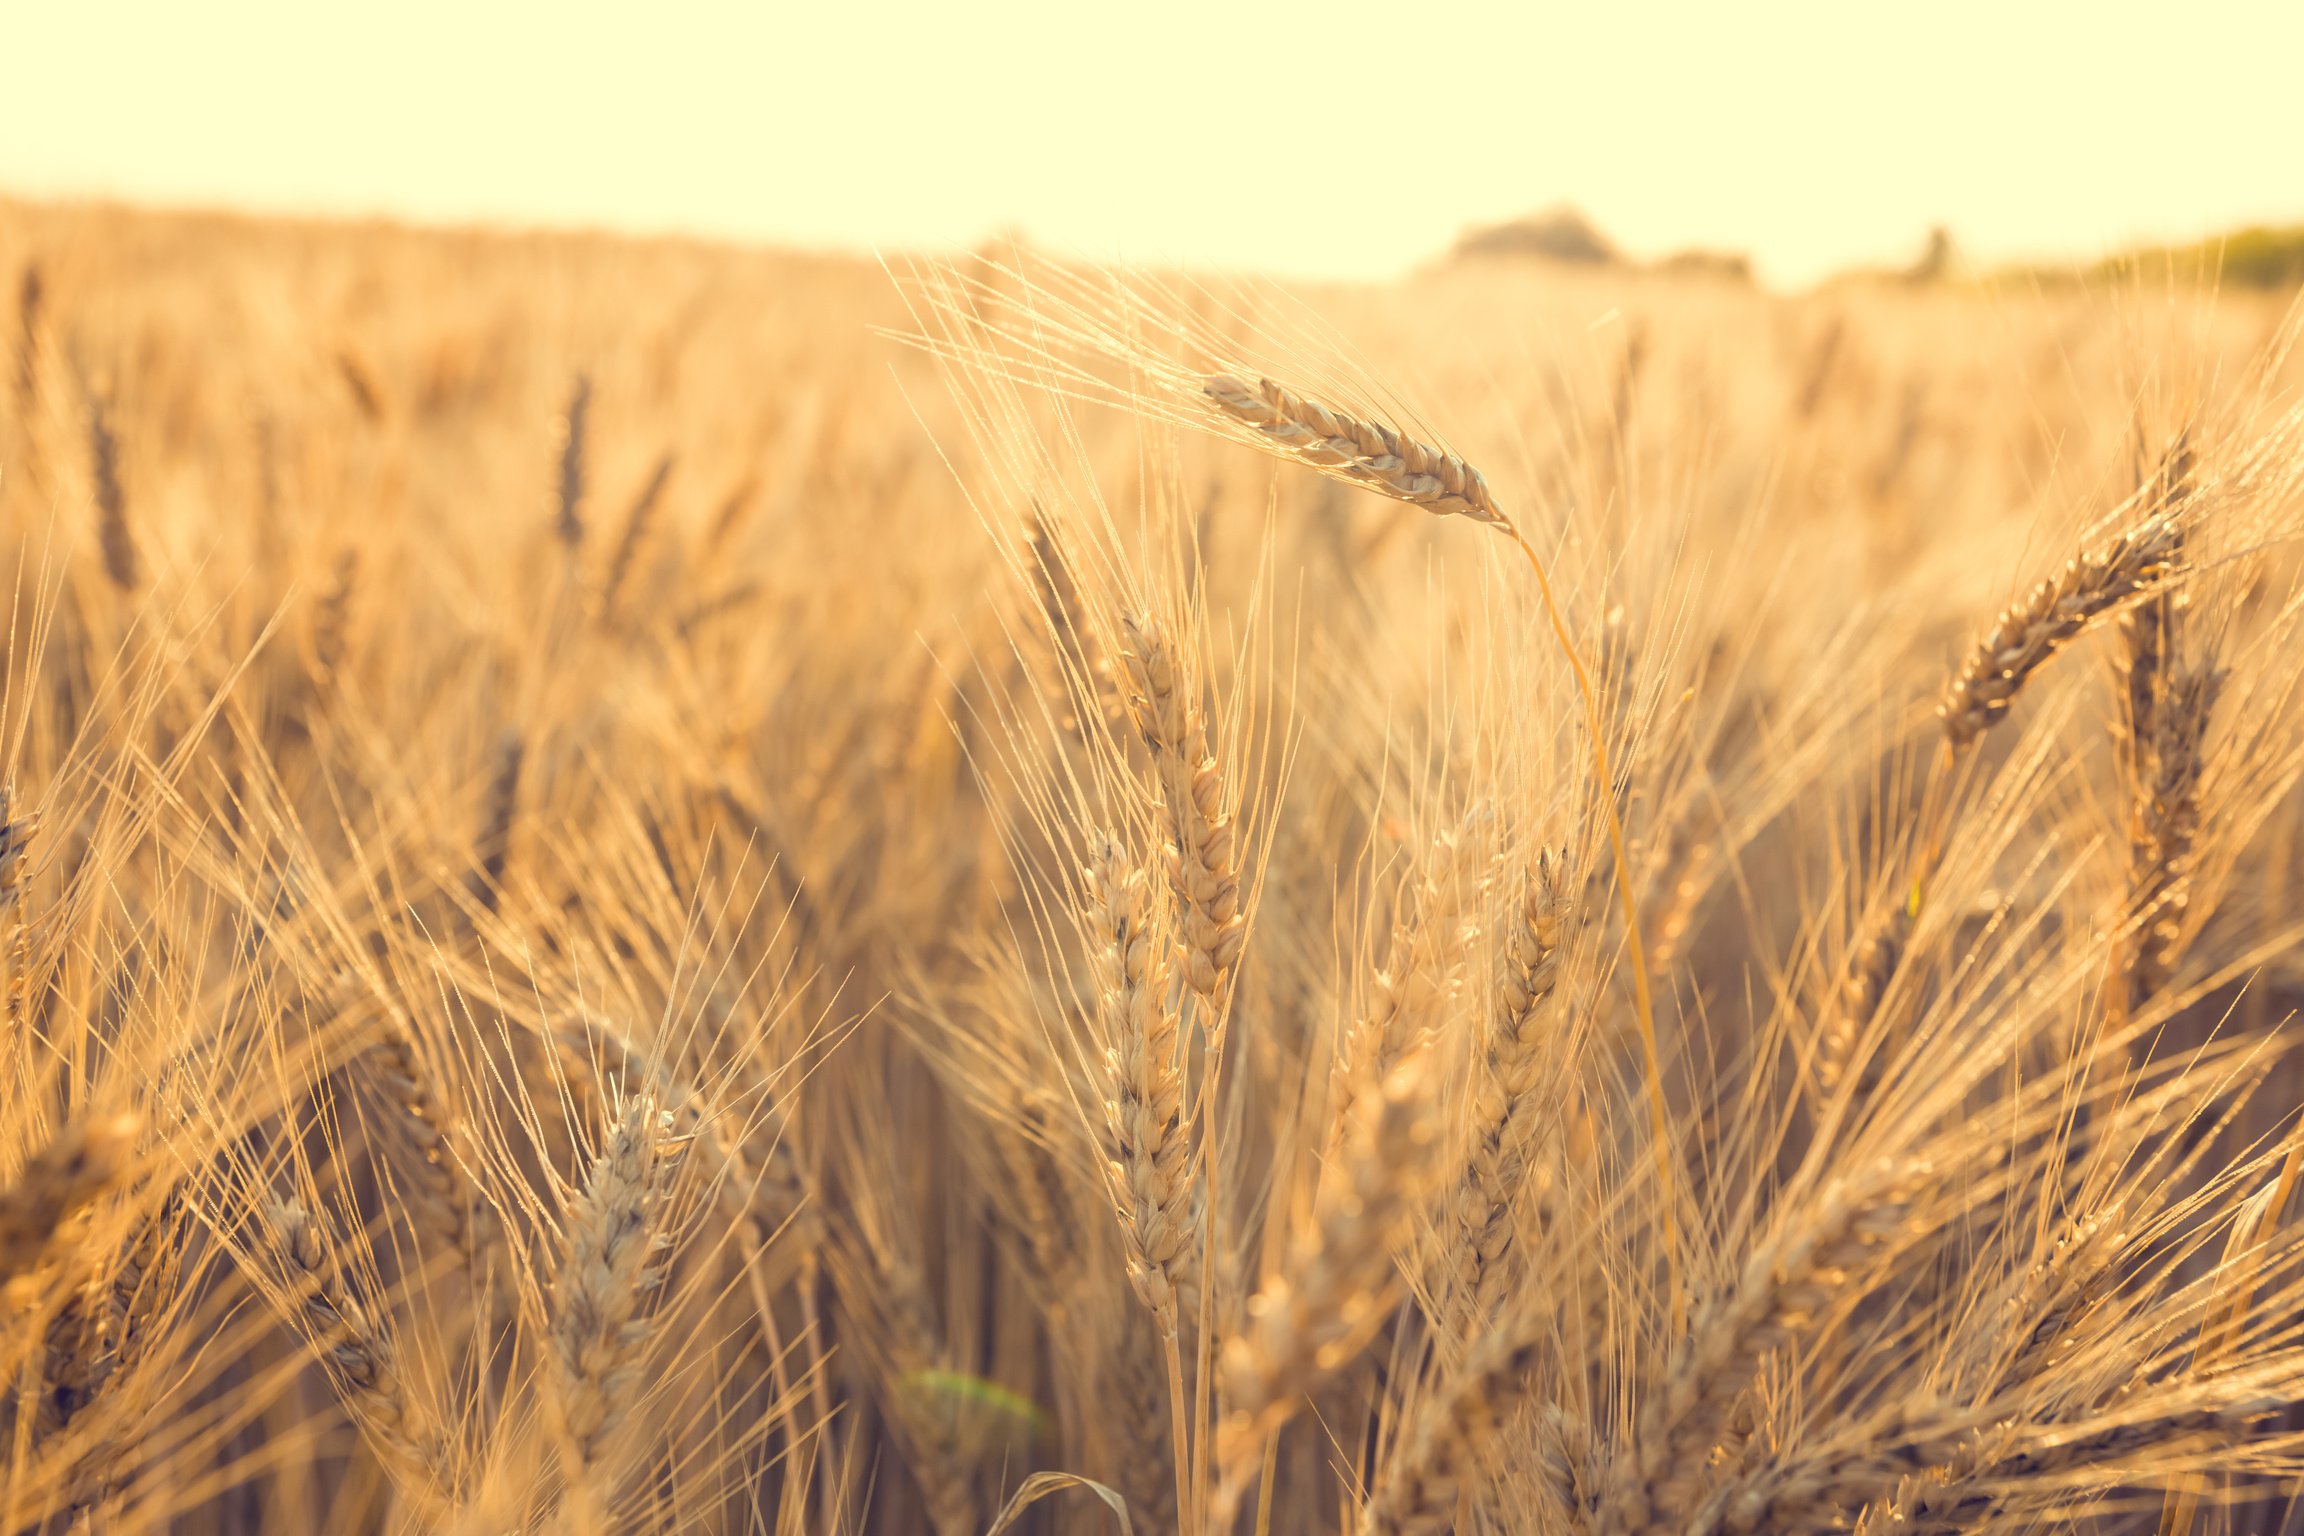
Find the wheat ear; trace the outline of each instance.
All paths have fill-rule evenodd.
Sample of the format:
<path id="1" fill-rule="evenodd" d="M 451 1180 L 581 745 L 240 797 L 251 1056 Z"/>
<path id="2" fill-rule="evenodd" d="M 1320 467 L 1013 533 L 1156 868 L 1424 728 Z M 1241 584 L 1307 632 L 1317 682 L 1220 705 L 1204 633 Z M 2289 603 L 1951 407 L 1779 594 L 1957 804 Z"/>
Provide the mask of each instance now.
<path id="1" fill-rule="evenodd" d="M 509 864 L 519 805 L 519 794 L 526 754 L 524 738 L 516 727 L 507 727 L 500 734 L 494 750 L 495 762 L 487 793 L 481 830 L 475 841 L 476 864 L 467 881 L 469 893 L 486 911 L 495 912 L 501 899 L 503 880 Z"/>
<path id="2" fill-rule="evenodd" d="M 86 418 L 86 431 L 99 523 L 99 539 L 107 575 L 119 590 L 132 593 L 139 586 L 141 574 L 136 543 L 128 519 L 119 472 L 118 440 L 112 430 L 105 401 L 100 397 L 90 400 Z"/>
<path id="3" fill-rule="evenodd" d="M 2075 556 L 2057 574 L 2036 584 L 2022 599 L 2003 610 L 1952 681 L 1939 708 L 1947 740 L 1954 752 L 1966 747 L 2003 718 L 2026 681 L 2092 622 L 2142 593 L 2173 570 L 2179 547 L 2178 525 L 2168 517 L 2154 515 L 2099 547 Z"/>
<path id="4" fill-rule="evenodd" d="M 1195 1280 L 1192 1172 L 1188 1130 L 1184 1119 L 1178 1019 L 1172 1008 L 1148 883 L 1117 839 L 1108 836 L 1083 874 L 1094 975 L 1107 1038 L 1109 1172 L 1127 1254 L 1129 1280 L 1166 1338 L 1173 1338 Z"/>
<path id="5" fill-rule="evenodd" d="M 347 1281 L 340 1264 L 336 1239 L 299 1199 L 287 1198 L 269 1202 L 263 1215 L 270 1256 L 278 1278 L 290 1289 L 298 1323 L 343 1406 L 397 1486 L 431 1512 L 440 1512 L 452 1480 L 445 1476 L 441 1449 L 420 1421 L 397 1369 L 396 1351 L 382 1323 Z"/>
<path id="6" fill-rule="evenodd" d="M 579 372 L 572 384 L 570 395 L 558 425 L 559 458 L 555 531 L 562 542 L 572 550 L 579 548 L 584 537 L 583 506 L 586 489 L 586 439 L 592 387 L 589 377 Z"/>
<path id="7" fill-rule="evenodd" d="M 1384 965 L 1373 974 L 1368 1012 L 1345 1033 L 1330 1080 L 1331 1151 L 1341 1147 L 1350 1130 L 1360 1092 L 1384 1082 L 1400 1063 L 1432 1041 L 1451 997 L 1455 970 L 1470 937 L 1463 915 L 1477 891 L 1479 844 L 1468 826 L 1438 834 L 1397 904 Z"/>
<path id="8" fill-rule="evenodd" d="M 1245 932 L 1233 823 L 1226 809 L 1223 770 L 1211 749 L 1196 693 L 1167 626 L 1156 617 L 1129 615 L 1122 618 L 1126 642 L 1124 658 L 1131 682 L 1130 708 L 1153 757 L 1171 837 L 1169 872 L 1182 910 L 1184 981 L 1199 995 L 1212 999 L 1239 956 Z"/>
<path id="9" fill-rule="evenodd" d="M 1655 1160 L 1663 1253 L 1676 1328 L 1685 1318 L 1674 1186 L 1676 1182 L 1671 1116 L 1654 1016 L 1652 984 L 1629 848 L 1613 794 L 1607 728 L 1589 669 L 1585 666 L 1544 564 L 1529 539 L 1501 510 L 1477 469 L 1393 430 L 1310 401 L 1267 379 L 1254 391 L 1233 376 L 1218 374 L 1203 381 L 1203 392 L 1221 414 L 1265 449 L 1329 475 L 1440 514 L 1462 515 L 1496 528 L 1512 540 L 1531 571 L 1548 622 L 1578 690 L 1620 902 Z"/>
<path id="10" fill-rule="evenodd" d="M 1513 1205 L 1527 1181 L 1529 1156 L 1547 1106 L 1544 1082 L 1550 1001 L 1559 982 L 1560 954 L 1571 907 L 1565 850 L 1541 850 L 1502 942 L 1493 1017 L 1472 1090 L 1468 1155 L 1448 1217 L 1450 1226 L 1436 1287 L 1442 1319 L 1458 1339 L 1471 1339 L 1489 1319 L 1505 1292 L 1514 1233 Z"/>
<path id="11" fill-rule="evenodd" d="M 479 1283 L 475 1235 L 475 1212 L 471 1188 L 456 1164 L 448 1143 L 446 1115 L 415 1052 L 414 1044 L 400 1024 L 390 1023 L 373 1057 L 375 1074 L 401 1113 L 397 1123 L 414 1155 L 414 1172 L 402 1191 L 419 1221 L 452 1250 L 476 1287 Z"/>
<path id="12" fill-rule="evenodd" d="M 1927 1172 L 1920 1164 L 1884 1164 L 1862 1175 L 1836 1178 L 1803 1207 L 1785 1230 L 1753 1251 L 1736 1286 L 1696 1316 L 1692 1337 L 1660 1388 L 1641 1409 L 1632 1442 L 1618 1457 L 1595 1528 L 1605 1536 L 1646 1530 L 1687 1520 L 1700 1505 L 1709 1453 L 1728 1436 L 1731 1414 L 1769 1354 L 1796 1341 L 1848 1295 L 1847 1281 L 1911 1226 L 1910 1201 Z"/>
<path id="13" fill-rule="evenodd" d="M 561 1426 L 576 1460 L 576 1479 L 589 1496 L 594 1494 L 616 1434 L 638 1395 L 641 1361 L 648 1333 L 647 1307 L 662 1283 L 672 1238 L 668 1229 L 672 1190 L 686 1142 L 672 1133 L 673 1117 L 645 1093 L 627 1097 L 566 1216 L 562 1253 L 551 1289 L 547 1336 Z"/>
<path id="14" fill-rule="evenodd" d="M 344 662 L 350 627 L 351 607 L 359 575 L 359 545 L 349 544 L 337 555 L 330 584 L 313 614 L 312 649 L 315 680 L 324 688 L 333 685 Z"/>
<path id="15" fill-rule="evenodd" d="M 56 1232 L 125 1176 L 142 1122 L 134 1112 L 77 1118 L 64 1126 L 45 1147 L 33 1154 L 11 1182 L 0 1188 L 0 1286 L 40 1265 Z"/>
<path id="16" fill-rule="evenodd" d="M 41 823 L 38 812 L 20 808 L 20 798 L 13 780 L 0 783 L 0 914 L 7 926 L 6 959 L 8 970 L 5 1007 L 10 1040 L 22 1040 L 29 1008 L 31 928 L 26 910 L 25 877 L 29 851 Z"/>
<path id="17" fill-rule="evenodd" d="M 1344 1177 L 1322 1187 L 1311 1218 L 1289 1240 L 1284 1261 L 1248 1302 L 1245 1329 L 1224 1343 L 1218 1364 L 1226 1414 L 1217 1428 L 1215 1458 L 1219 1481 L 1213 1530 L 1225 1530 L 1256 1471 L 1264 1443 L 1296 1412 L 1306 1394 L 1346 1366 L 1389 1311 L 1391 1250 L 1422 1201 L 1434 1132 L 1427 1063 L 1419 1057 L 1401 1065 L 1374 1096 L 1345 1153 Z"/>
<path id="18" fill-rule="evenodd" d="M 667 451 L 658 460 L 650 477 L 626 514 L 624 527 L 602 581 L 597 604 L 598 617 L 604 622 L 613 621 L 621 594 L 647 542 L 675 463 L 675 456 Z"/>
<path id="19" fill-rule="evenodd" d="M 2199 789 L 2205 764 L 2204 743 L 2225 675 L 2210 662 L 2187 664 L 2184 620 L 2187 592 L 2162 589 L 2122 614 L 2120 629 L 2124 645 L 2120 756 L 2129 787 L 2130 902 L 2138 926 L 2127 971 L 2131 1009 L 2168 985 L 2183 943 L 2199 820 Z"/>
<path id="20" fill-rule="evenodd" d="M 1252 430 L 1280 452 L 1310 466 L 1439 515 L 1456 515 L 1503 527 L 1511 526 L 1479 471 L 1462 460 L 1373 421 L 1367 421 L 1308 399 L 1265 377 L 1253 388 L 1234 376 L 1218 374 L 1204 381 L 1203 392 L 1228 418 Z"/>
<path id="21" fill-rule="evenodd" d="M 1477 1493 L 1501 1437 L 1532 1392 L 1539 1352 L 1535 1344 L 1496 1334 L 1482 1347 L 1442 1392 L 1421 1402 L 1414 1430 L 1384 1474 L 1360 1520 L 1359 1536 L 1439 1536 L 1455 1528 L 1459 1507 Z"/>

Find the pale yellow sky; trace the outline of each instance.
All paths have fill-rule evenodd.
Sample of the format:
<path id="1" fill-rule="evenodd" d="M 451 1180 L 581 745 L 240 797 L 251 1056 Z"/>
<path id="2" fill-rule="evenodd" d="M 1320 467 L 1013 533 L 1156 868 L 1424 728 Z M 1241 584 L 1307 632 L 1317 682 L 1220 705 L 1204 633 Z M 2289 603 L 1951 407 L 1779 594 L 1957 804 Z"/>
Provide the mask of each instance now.
<path id="1" fill-rule="evenodd" d="M 2090 255 L 2137 237 L 2186 238 L 2249 221 L 2304 221 L 2304 0 L 1755 3 L 1401 4 L 998 0 L 910 3 L 669 0 L 623 6 L 434 0 L 365 7 L 317 0 L 51 0 L 11 8 L 0 114 L 0 190 L 445 219 L 612 225 L 863 248 L 971 243 L 1003 227 L 1082 253 L 1319 275 L 1392 276 L 1438 251 L 1465 225 L 1568 199 L 1638 255 L 1694 243 L 1750 251 L 1771 281 L 1798 284 L 1848 262 L 1903 259 L 1937 221 L 1983 255 Z"/>

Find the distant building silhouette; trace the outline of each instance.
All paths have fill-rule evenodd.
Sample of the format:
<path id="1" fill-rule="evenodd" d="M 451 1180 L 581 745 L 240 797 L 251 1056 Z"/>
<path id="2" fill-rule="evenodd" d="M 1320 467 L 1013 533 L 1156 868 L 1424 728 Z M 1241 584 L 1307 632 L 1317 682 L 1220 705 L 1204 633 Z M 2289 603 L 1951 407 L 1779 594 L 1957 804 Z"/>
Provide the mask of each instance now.
<path id="1" fill-rule="evenodd" d="M 1506 222 L 1467 231 L 1457 242 L 1453 254 L 1459 257 L 1529 257 L 1591 265 L 1614 265 L 1623 260 L 1617 250 L 1578 209 L 1563 205 Z"/>

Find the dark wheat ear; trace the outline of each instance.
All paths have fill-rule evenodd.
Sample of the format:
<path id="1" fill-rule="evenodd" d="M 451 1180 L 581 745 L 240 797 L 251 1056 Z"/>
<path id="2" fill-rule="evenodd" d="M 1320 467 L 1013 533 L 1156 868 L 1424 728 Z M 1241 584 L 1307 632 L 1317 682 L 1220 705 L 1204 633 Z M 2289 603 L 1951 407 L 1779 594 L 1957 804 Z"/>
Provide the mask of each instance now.
<path id="1" fill-rule="evenodd" d="M 288 1293 L 293 1316 L 343 1406 L 398 1487 L 434 1514 L 446 1507 L 453 1485 L 441 1443 L 418 1410 L 399 1371 L 396 1346 L 385 1322 L 345 1272 L 338 1239 L 327 1222 L 295 1198 L 271 1200 L 261 1213 L 266 1258 L 275 1279 Z"/>
<path id="2" fill-rule="evenodd" d="M 43 1148 L 33 1154 L 11 1182 L 0 1186 L 0 1285 L 13 1280 L 41 1264 L 57 1231 L 127 1176 L 142 1121 L 135 1113 L 127 1112 L 100 1116 L 84 1116 L 65 1125 Z"/>
<path id="3" fill-rule="evenodd" d="M 99 537 L 107 576 L 120 591 L 132 594 L 141 583 L 141 571 L 136 542 L 128 518 L 125 497 L 119 474 L 119 447 L 106 403 L 101 397 L 90 400 L 85 424 L 99 522 Z"/>
<path id="4" fill-rule="evenodd" d="M 586 466 L 586 436 L 592 390 L 590 377 L 580 372 L 572 383 L 570 395 L 558 425 L 558 470 L 555 533 L 573 551 L 581 545 L 584 537 L 583 506 L 587 487 Z"/>

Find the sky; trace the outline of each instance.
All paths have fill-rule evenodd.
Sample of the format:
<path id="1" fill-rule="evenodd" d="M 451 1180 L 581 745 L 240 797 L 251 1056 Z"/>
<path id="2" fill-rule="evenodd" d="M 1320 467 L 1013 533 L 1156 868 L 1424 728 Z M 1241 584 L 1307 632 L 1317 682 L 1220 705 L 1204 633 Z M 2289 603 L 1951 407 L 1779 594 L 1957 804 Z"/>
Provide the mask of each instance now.
<path id="1" fill-rule="evenodd" d="M 1835 2 L 1590 0 L 1564 4 L 1045 0 L 562 3 L 414 0 L 378 7 L 317 0 L 16 0 L 0 29 L 11 55 L 0 103 L 0 192 L 455 222 L 598 226 L 863 250 L 970 245 L 1003 231 L 1079 254 L 1319 277 L 1393 277 L 1435 256 L 1465 227 L 1568 201 L 1636 256 L 1693 246 L 1749 252 L 1768 281 L 1793 287 L 1850 264 L 1909 260 L 1935 223 L 1983 258 L 2086 259 L 2139 239 L 2189 239 L 2250 222 L 2304 222 L 2304 0 Z"/>

